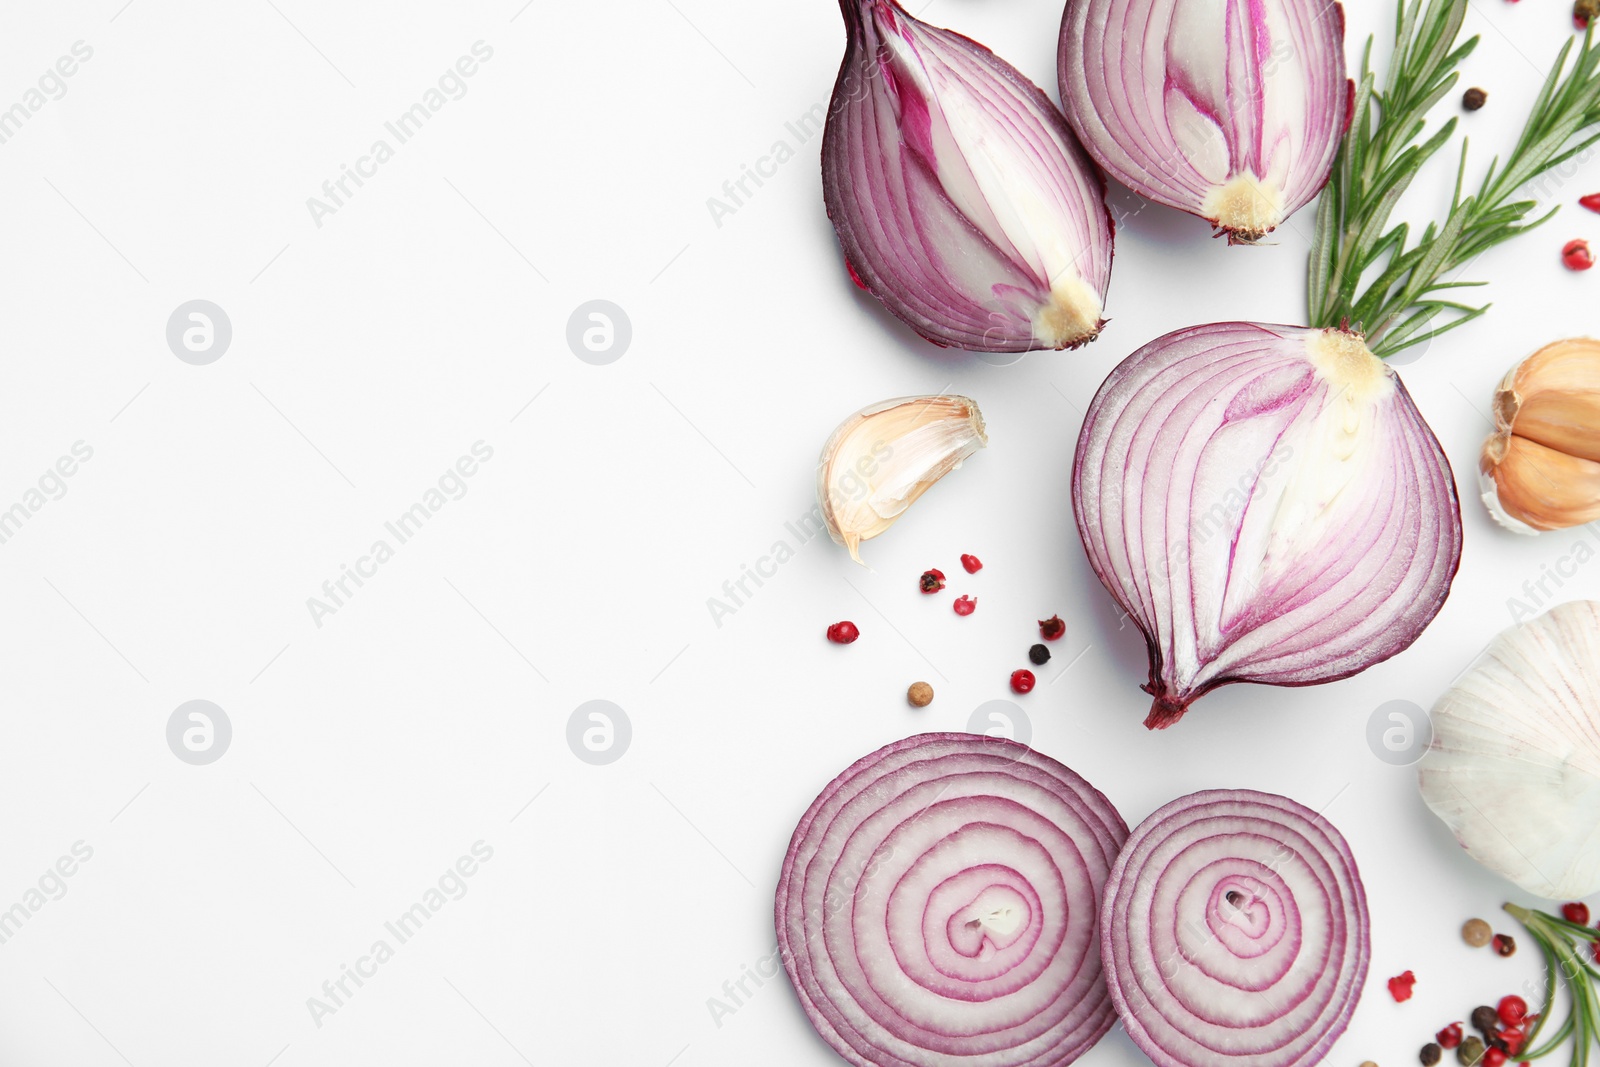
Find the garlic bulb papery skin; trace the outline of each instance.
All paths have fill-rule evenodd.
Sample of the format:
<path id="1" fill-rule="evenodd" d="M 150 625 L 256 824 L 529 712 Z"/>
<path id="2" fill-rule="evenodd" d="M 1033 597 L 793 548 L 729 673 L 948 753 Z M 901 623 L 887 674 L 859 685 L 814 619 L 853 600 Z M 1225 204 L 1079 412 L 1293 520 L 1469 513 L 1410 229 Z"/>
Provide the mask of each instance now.
<path id="1" fill-rule="evenodd" d="M 1543 615 L 1503 631 L 1435 705 L 1431 713 L 1433 739 L 1418 768 L 1422 798 L 1475 860 L 1533 895 L 1552 900 L 1578 899 L 1600 891 L 1600 602 L 1576 601 L 1558 605 Z"/>
<path id="2" fill-rule="evenodd" d="M 1075 519 L 1092 568 L 1146 638 L 1151 670 L 1144 688 L 1154 699 L 1146 726 L 1169 727 L 1204 693 L 1233 681 L 1298 686 L 1346 678 L 1410 646 L 1442 607 L 1459 563 L 1462 534 L 1458 500 L 1448 460 L 1393 369 L 1371 354 L 1359 336 L 1340 331 L 1234 322 L 1195 327 L 1166 335 L 1134 353 L 1113 370 L 1090 405 L 1076 451 L 1072 488 Z"/>
<path id="3" fill-rule="evenodd" d="M 1067 0 L 1058 54 L 1061 97 L 1069 122 L 1090 154 L 1110 175 L 1147 198 L 1207 219 L 1233 243 L 1254 243 L 1314 198 L 1328 179 L 1339 142 L 1349 124 L 1354 85 L 1346 76 L 1343 8 L 1330 0 Z"/>
<path id="4" fill-rule="evenodd" d="M 1555 342 L 1539 350 L 1508 373 L 1498 387 L 1493 404 L 1497 431 L 1484 442 L 1479 469 L 1482 498 L 1491 515 L 1506 528 L 1524 534 L 1571 527 L 1600 519 L 1600 342 L 1583 338 Z"/>
<path id="5" fill-rule="evenodd" d="M 840 0 L 848 32 L 847 49 L 835 87 L 822 150 L 823 195 L 853 280 L 920 335 L 937 345 L 990 352 L 1075 348 L 1097 337 L 1110 276 L 1113 234 L 1102 175 L 1079 146 L 1059 110 L 1038 87 L 983 46 L 952 32 L 918 22 L 892 0 Z"/>
<path id="6" fill-rule="evenodd" d="M 975 401 L 963 396 L 929 395 L 888 400 L 865 408 L 843 421 L 824 444 L 818 466 L 817 496 L 826 527 L 835 542 L 844 546 L 858 564 L 860 543 L 884 533 L 929 488 L 987 443 L 984 421 Z"/>

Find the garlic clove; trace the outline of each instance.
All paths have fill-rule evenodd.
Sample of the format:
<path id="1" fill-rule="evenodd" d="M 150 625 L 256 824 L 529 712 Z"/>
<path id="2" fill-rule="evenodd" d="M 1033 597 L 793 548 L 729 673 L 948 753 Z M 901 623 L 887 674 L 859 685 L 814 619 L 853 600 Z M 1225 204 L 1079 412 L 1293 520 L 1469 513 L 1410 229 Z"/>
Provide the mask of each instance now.
<path id="1" fill-rule="evenodd" d="M 930 395 L 894 399 L 870 406 L 845 419 L 824 444 L 818 465 L 817 498 L 830 536 L 860 564 L 859 543 L 883 534 L 924 492 L 988 442 L 983 419 L 975 402 L 963 396 Z"/>
<path id="2" fill-rule="evenodd" d="M 1480 476 L 1484 501 L 1494 519 L 1520 534 L 1565 528 L 1600 519 L 1600 341 L 1575 339 L 1548 344 L 1505 375 L 1493 401 L 1497 430 L 1484 444 L 1480 459 Z"/>
<path id="3" fill-rule="evenodd" d="M 1575 899 L 1600 891 L 1600 767 L 1600 602 L 1578 601 L 1557 605 L 1544 615 L 1503 631 L 1440 699 L 1431 712 L 1433 739 L 1419 767 L 1419 787 L 1424 800 L 1474 859 L 1532 894 L 1549 899 Z"/>

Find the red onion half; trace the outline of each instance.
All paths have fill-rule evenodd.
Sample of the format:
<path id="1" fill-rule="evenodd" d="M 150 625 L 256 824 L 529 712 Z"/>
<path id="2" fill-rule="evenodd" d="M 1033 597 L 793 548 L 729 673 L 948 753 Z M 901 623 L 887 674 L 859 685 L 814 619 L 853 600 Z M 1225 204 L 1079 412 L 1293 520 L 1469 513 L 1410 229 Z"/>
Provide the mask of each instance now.
<path id="1" fill-rule="evenodd" d="M 1221 685 L 1242 681 L 1291 686 L 1321 683 L 1352 675 L 1407 648 L 1440 611 L 1459 563 L 1462 534 L 1458 498 L 1449 462 L 1397 375 L 1352 333 L 1236 322 L 1193 327 L 1158 338 L 1123 361 L 1105 380 L 1086 416 L 1075 456 L 1072 492 L 1078 529 L 1094 571 L 1146 637 L 1151 670 L 1144 689 L 1156 699 L 1145 725 L 1158 729 L 1176 722 L 1196 698 Z"/>
<path id="2" fill-rule="evenodd" d="M 1369 921 L 1364 891 L 1353 857 L 1339 832 L 1318 814 L 1285 797 L 1251 791 L 1209 790 L 1181 798 L 1158 810 L 1134 830 L 1107 880 L 1102 915 L 1102 951 L 1112 998 L 1132 1040 L 1159 1067 L 1218 1067 L 1232 1062 L 1257 1067 L 1308 1067 L 1319 1062 L 1348 1024 L 1365 981 L 1369 960 Z"/>
<path id="3" fill-rule="evenodd" d="M 859 760 L 825 788 L 799 822 L 786 856 L 776 895 L 776 928 L 783 964 L 815 1029 L 842 1057 L 859 1067 L 922 1067 L 959 1062 L 965 1067 L 1064 1067 L 1104 1035 L 1115 1019 L 1101 969 L 1097 914 L 1101 888 L 1128 829 L 1106 797 L 1060 763 L 1010 740 L 962 733 L 929 733 L 891 744 Z"/>
<path id="4" fill-rule="evenodd" d="M 1339 141 L 1349 122 L 1354 86 L 1345 76 L 1343 9 L 1333 0 L 1067 0 L 1058 53 L 1061 96 L 1070 122 L 1090 153 L 1111 175 L 1146 197 L 1207 219 L 1233 243 L 1255 241 L 1314 198 L 1328 179 Z"/>
<path id="5" fill-rule="evenodd" d="M 1098 336 L 1111 267 L 1113 238 L 1103 179 L 1074 138 L 1061 113 L 1036 85 L 984 47 L 956 33 L 919 23 L 892 0 L 840 0 L 849 34 L 846 53 L 835 87 L 822 150 L 824 198 L 854 280 L 933 344 L 994 353 L 1078 347 Z"/>

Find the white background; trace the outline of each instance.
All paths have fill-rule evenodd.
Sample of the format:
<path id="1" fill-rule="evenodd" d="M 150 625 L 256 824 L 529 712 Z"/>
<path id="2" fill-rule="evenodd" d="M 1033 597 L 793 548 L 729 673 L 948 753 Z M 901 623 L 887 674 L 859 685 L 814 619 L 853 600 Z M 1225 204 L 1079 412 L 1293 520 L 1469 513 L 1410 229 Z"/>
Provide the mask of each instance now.
<path id="1" fill-rule="evenodd" d="M 817 138 L 799 145 L 783 126 L 828 98 L 844 38 L 834 4 L 670 1 L 315 5 L 299 0 L 99 0 L 0 11 L 0 107 L 9 106 L 80 39 L 94 55 L 0 151 L 5 372 L 0 397 L 0 508 L 11 506 L 79 439 L 94 455 L 0 550 L 4 739 L 0 747 L 0 909 L 11 906 L 80 839 L 94 854 L 0 951 L 0 1064 L 21 1065 L 630 1064 L 642 1067 L 834 1063 L 780 978 L 716 1025 L 706 1001 L 772 949 L 771 890 L 794 822 L 831 775 L 876 746 L 923 729 L 959 729 L 1023 661 L 1038 618 L 1060 611 L 1071 628 L 1025 706 L 1036 746 L 1086 775 L 1135 823 L 1167 799 L 1207 786 L 1254 786 L 1327 808 L 1361 861 L 1374 918 L 1372 981 L 1330 1063 L 1406 1063 L 1431 1030 L 1532 975 L 1535 959 L 1468 955 L 1454 933 L 1464 917 L 1494 912 L 1510 888 L 1473 866 L 1417 799 L 1413 772 L 1375 759 L 1364 740 L 1368 716 L 1389 699 L 1430 703 L 1510 616 L 1507 602 L 1587 533 L 1520 539 L 1494 529 L 1476 500 L 1474 466 L 1495 381 L 1540 343 L 1595 330 L 1596 278 L 1561 269 L 1560 244 L 1600 229 L 1573 201 L 1600 186 L 1598 167 L 1554 194 L 1558 220 L 1472 266 L 1497 307 L 1402 369 L 1449 454 L 1465 497 L 1463 567 L 1445 611 L 1409 652 L 1352 680 L 1303 691 L 1236 686 L 1208 697 L 1174 730 L 1146 733 L 1143 647 L 1091 575 L 1073 528 L 1066 485 L 1082 410 L 1114 363 L 1165 330 L 1217 319 L 1299 320 L 1310 208 L 1261 249 L 1226 248 L 1197 220 L 1114 193 L 1123 213 L 1105 335 L 1089 349 L 997 365 L 927 347 L 851 286 L 820 201 Z M 844 415 L 885 397 L 950 389 L 981 402 L 993 442 L 866 552 L 868 572 L 824 540 L 807 544 L 719 628 L 706 605 L 811 507 L 816 450 Z M 1510 144 L 1544 68 L 1570 30 L 1566 4 L 1475 0 L 1468 29 L 1485 37 L 1465 76 L 1490 90 L 1489 107 L 1469 118 L 1475 171 Z M 1054 0 L 933 0 L 922 16 L 988 43 L 1054 94 Z M 479 439 L 495 450 L 467 487 L 335 614 L 315 625 L 306 604 Z M 480 839 L 494 858 L 338 1012 L 314 1023 L 307 1002 Z M 466 88 L 319 228 L 305 205 L 480 39 L 495 50 Z M 217 302 L 232 319 L 232 347 L 209 367 L 175 359 L 163 335 L 172 309 L 195 297 Z M 633 321 L 632 346 L 609 367 L 580 362 L 564 341 L 568 315 L 594 297 L 615 301 Z M 172 709 L 199 697 L 231 717 L 232 747 L 209 767 L 181 763 L 164 740 Z M 569 714 L 596 697 L 627 710 L 632 746 L 609 767 L 581 763 L 564 740 Z M 719 227 L 705 202 L 783 137 L 798 154 Z M 980 600 L 967 620 L 914 589 L 928 565 Z M 1390 0 L 1349 4 L 1350 52 L 1393 17 Z M 1405 210 L 1429 218 L 1448 197 L 1449 164 L 1421 178 Z M 1145 1062 L 1119 1030 L 1081 1061 L 1093 1067 Z M 1396 1007 L 1382 980 L 1409 967 L 1420 976 L 1415 1001 Z M 843 617 L 864 630 L 854 647 L 828 646 L 821 631 Z M 1560 599 L 1600 595 L 1594 566 L 1561 588 Z M 917 678 L 935 684 L 934 705 L 910 710 L 902 693 Z M 965 551 L 988 564 L 970 580 L 956 562 Z"/>

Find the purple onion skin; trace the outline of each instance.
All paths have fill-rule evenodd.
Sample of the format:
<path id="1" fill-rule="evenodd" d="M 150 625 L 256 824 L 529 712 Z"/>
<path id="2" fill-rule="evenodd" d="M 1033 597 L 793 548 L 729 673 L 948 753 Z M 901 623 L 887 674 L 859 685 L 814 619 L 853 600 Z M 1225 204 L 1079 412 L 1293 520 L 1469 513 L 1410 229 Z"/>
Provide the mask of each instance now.
<path id="1" fill-rule="evenodd" d="M 1105 797 L 1062 764 L 1013 741 L 965 733 L 929 733 L 895 742 L 855 762 L 826 787 L 799 820 L 775 892 L 775 923 L 782 962 L 813 1027 L 840 1057 L 858 1067 L 927 1067 L 941 1062 L 977 1067 L 1066 1067 L 1108 1032 L 1115 1018 L 1099 958 L 1101 941 L 1096 916 L 1104 881 L 1127 835 L 1126 825 Z M 995 929 L 979 918 L 1003 901 L 1027 901 L 1014 926 Z"/>
<path id="2" fill-rule="evenodd" d="M 918 22 L 893 0 L 839 0 L 847 29 L 847 48 L 834 88 L 821 151 L 824 199 L 852 280 L 925 339 L 938 346 L 997 353 L 1080 347 L 1098 336 L 1110 276 L 1114 233 L 1103 176 L 1081 148 L 1061 112 L 1037 86 L 984 46 L 961 35 Z M 988 116 L 977 166 L 945 142 L 937 152 L 933 130 L 948 129 L 938 93 L 925 93 L 910 68 L 896 65 L 891 37 L 903 55 L 915 56 L 922 74 L 935 70 L 944 89 L 963 97 L 962 114 Z M 1032 226 L 1004 225 L 999 217 L 1025 199 L 1047 206 Z M 979 193 L 973 173 L 1001 174 Z"/>
<path id="3" fill-rule="evenodd" d="M 1327 819 L 1286 797 L 1246 790 L 1207 790 L 1168 803 L 1133 830 L 1107 881 L 1101 913 L 1101 942 L 1111 995 L 1130 1038 L 1159 1067 L 1310 1067 L 1321 1062 L 1350 1022 L 1370 966 L 1370 921 L 1363 882 L 1347 843 Z M 1319 898 L 1326 904 L 1327 923 L 1317 923 L 1318 910 L 1305 908 Z M 1290 1018 L 1310 1004 L 1304 1018 Z"/>
<path id="4" fill-rule="evenodd" d="M 1355 85 L 1346 75 L 1344 8 L 1331 0 L 1067 0 L 1057 55 L 1061 97 L 1068 119 L 1087 150 L 1107 173 L 1146 198 L 1205 218 L 1232 243 L 1253 243 L 1314 199 L 1329 178 L 1335 154 L 1352 116 Z M 1164 87 L 1156 99 L 1141 90 L 1152 84 Z"/>
<path id="5" fill-rule="evenodd" d="M 1145 635 L 1151 668 L 1144 689 L 1155 699 L 1145 725 L 1156 730 L 1175 724 L 1205 692 L 1236 681 L 1299 687 L 1346 678 L 1405 650 L 1441 610 L 1459 565 L 1462 536 L 1459 502 L 1449 461 L 1393 369 L 1366 352 L 1353 335 L 1299 327 L 1220 323 L 1176 331 L 1146 345 L 1113 370 L 1090 405 L 1076 451 L 1071 494 L 1080 538 L 1100 582 Z M 1356 432 L 1331 436 L 1353 457 L 1339 464 L 1324 433 L 1350 411 L 1359 419 Z M 1274 521 L 1285 501 L 1310 509 L 1287 513 L 1313 517 L 1293 526 Z M 1327 373 L 1312 361 L 1313 346 L 1333 360 Z"/>

